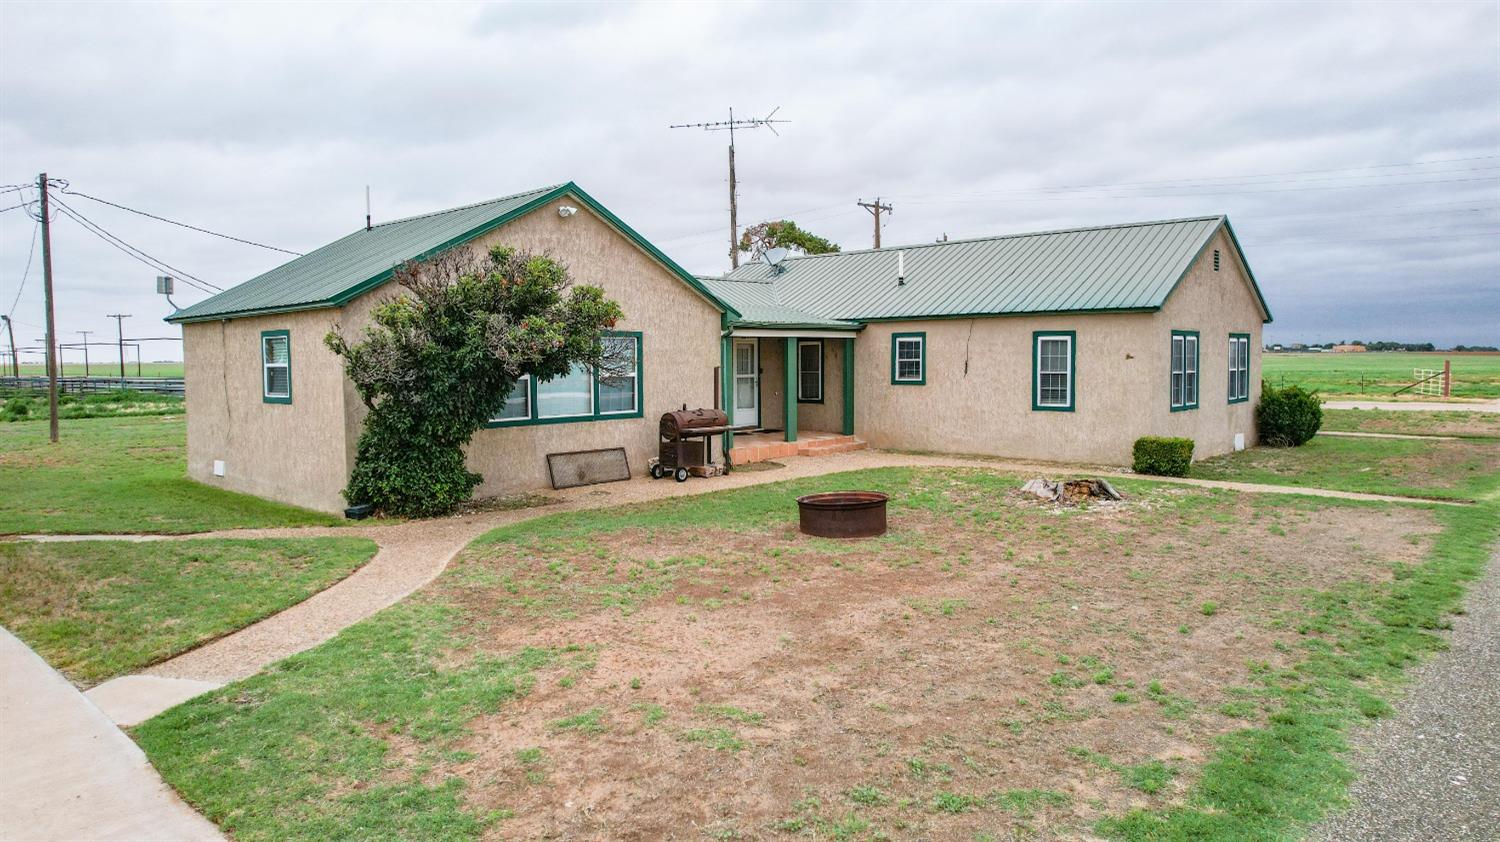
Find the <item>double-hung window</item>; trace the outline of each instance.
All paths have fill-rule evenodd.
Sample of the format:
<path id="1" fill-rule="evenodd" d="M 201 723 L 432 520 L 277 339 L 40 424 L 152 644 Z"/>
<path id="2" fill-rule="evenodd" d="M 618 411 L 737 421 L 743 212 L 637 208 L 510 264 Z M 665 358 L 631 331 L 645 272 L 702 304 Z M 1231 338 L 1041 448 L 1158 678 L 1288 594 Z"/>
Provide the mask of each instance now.
<path id="1" fill-rule="evenodd" d="M 600 415 L 620 415 L 640 412 L 639 393 L 639 338 L 634 336 L 609 336 L 604 339 L 606 369 L 599 374 L 597 391 Z"/>
<path id="2" fill-rule="evenodd" d="M 824 380 L 823 375 L 823 344 L 821 340 L 800 340 L 798 344 L 798 375 L 797 398 L 798 402 L 808 402 L 819 403 L 823 401 Z"/>
<path id="3" fill-rule="evenodd" d="M 1247 402 L 1249 395 L 1249 334 L 1230 333 L 1229 337 L 1228 356 L 1228 403 Z"/>
<path id="4" fill-rule="evenodd" d="M 1033 334 L 1033 410 L 1072 411 L 1075 405 L 1076 379 L 1076 333 L 1071 331 L 1037 332 Z"/>
<path id="5" fill-rule="evenodd" d="M 491 426 L 597 420 L 624 417 L 640 417 L 642 413 L 642 388 L 641 335 L 637 333 L 615 333 L 604 337 L 604 366 L 599 370 L 576 364 L 566 373 L 543 383 L 529 375 L 520 378 L 500 410 L 490 421 Z"/>
<path id="6" fill-rule="evenodd" d="M 285 330 L 263 331 L 261 337 L 263 402 L 289 404 L 292 396 L 290 350 L 289 332 Z"/>
<path id="7" fill-rule="evenodd" d="M 1197 408 L 1199 403 L 1199 334 L 1195 331 L 1174 330 L 1171 335 L 1170 358 L 1170 404 L 1173 411 Z"/>
<path id="8" fill-rule="evenodd" d="M 897 385 L 925 385 L 925 332 L 912 332 L 892 334 L 892 358 L 891 383 Z"/>

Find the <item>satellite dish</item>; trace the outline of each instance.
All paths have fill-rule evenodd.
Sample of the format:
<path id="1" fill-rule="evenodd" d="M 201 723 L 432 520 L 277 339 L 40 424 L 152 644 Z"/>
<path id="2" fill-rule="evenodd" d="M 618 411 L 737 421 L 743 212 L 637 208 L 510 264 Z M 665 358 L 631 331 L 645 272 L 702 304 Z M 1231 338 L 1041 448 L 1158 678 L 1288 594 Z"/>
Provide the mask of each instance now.
<path id="1" fill-rule="evenodd" d="M 789 251 L 784 248 L 773 248 L 766 250 L 763 254 L 763 260 L 768 266 L 777 267 L 789 256 Z"/>

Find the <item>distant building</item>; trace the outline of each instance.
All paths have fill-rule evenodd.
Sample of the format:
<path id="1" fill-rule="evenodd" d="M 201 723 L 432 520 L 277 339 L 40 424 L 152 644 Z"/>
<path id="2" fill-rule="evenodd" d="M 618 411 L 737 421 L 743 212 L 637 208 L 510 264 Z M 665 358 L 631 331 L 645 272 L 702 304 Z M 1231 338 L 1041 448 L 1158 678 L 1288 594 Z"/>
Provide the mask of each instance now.
<path id="1" fill-rule="evenodd" d="M 1330 350 L 1335 353 L 1363 353 L 1367 351 L 1366 346 L 1359 344 L 1340 344 L 1332 346 Z"/>

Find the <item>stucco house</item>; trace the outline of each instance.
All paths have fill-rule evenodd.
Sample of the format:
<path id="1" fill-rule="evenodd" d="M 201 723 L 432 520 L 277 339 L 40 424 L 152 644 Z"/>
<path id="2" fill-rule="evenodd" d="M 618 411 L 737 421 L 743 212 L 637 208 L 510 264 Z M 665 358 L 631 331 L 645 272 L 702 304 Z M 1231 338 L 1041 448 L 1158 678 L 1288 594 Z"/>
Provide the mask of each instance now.
<path id="1" fill-rule="evenodd" d="M 725 438 L 724 449 L 740 462 L 800 450 L 815 453 L 861 446 L 1122 464 L 1142 434 L 1194 438 L 1200 458 L 1255 443 L 1253 411 L 1260 389 L 1261 326 L 1272 318 L 1226 217 L 1208 217 L 994 237 L 751 263 L 722 278 L 694 277 L 576 185 L 569 183 L 362 229 L 169 317 L 183 327 L 187 379 L 189 475 L 203 482 L 323 510 L 339 511 L 365 409 L 322 338 L 332 329 L 360 330 L 378 302 L 401 291 L 392 281 L 394 266 L 457 248 L 485 250 L 498 243 L 549 254 L 567 265 L 576 281 L 600 285 L 625 310 L 612 341 L 637 357 L 636 376 L 600 382 L 586 369 L 547 383 L 526 382 L 468 447 L 469 466 L 486 478 L 475 494 L 484 496 L 547 486 L 546 453 L 624 446 L 636 475 L 657 452 L 657 418 L 678 407 L 723 406 L 735 422 L 767 431 Z"/>

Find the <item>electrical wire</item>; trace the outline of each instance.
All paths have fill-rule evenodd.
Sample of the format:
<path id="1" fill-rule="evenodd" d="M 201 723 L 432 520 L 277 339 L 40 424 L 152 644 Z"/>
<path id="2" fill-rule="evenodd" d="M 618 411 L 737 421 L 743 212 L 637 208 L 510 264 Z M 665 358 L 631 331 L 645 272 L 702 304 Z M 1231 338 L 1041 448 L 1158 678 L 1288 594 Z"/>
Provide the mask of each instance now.
<path id="1" fill-rule="evenodd" d="M 133 208 L 79 191 L 74 191 L 65 188 L 62 192 L 67 195 L 80 197 L 155 220 L 229 240 L 291 255 L 302 257 L 302 253 L 289 250 L 230 235 L 225 234 L 208 229 L 170 219 L 154 214 Z"/>
<path id="2" fill-rule="evenodd" d="M 83 225 L 86 230 L 140 262 L 182 280 L 189 285 L 208 293 L 221 292 L 222 288 L 175 267 L 147 253 L 112 234 L 87 218 L 57 197 L 51 196 L 53 201 L 61 212 Z"/>
<path id="3" fill-rule="evenodd" d="M 40 226 L 39 220 L 34 224 L 31 242 L 28 251 L 28 259 L 15 297 L 7 314 L 7 318 L 13 315 L 17 307 L 26 283 L 35 253 L 37 236 Z"/>

